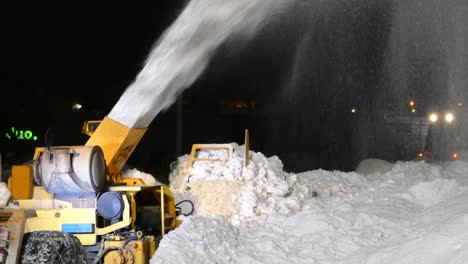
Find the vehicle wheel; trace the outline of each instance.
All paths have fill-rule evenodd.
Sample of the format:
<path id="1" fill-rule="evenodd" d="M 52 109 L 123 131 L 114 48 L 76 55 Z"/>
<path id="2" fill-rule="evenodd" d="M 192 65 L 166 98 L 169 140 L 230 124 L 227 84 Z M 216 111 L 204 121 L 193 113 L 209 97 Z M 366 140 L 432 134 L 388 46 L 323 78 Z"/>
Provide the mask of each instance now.
<path id="1" fill-rule="evenodd" d="M 24 235 L 23 240 L 20 262 L 22 264 L 31 264 L 35 263 L 52 264 L 59 264 L 63 263 L 76 264 L 87 264 L 87 253 L 76 236 L 58 231 L 35 231 Z"/>

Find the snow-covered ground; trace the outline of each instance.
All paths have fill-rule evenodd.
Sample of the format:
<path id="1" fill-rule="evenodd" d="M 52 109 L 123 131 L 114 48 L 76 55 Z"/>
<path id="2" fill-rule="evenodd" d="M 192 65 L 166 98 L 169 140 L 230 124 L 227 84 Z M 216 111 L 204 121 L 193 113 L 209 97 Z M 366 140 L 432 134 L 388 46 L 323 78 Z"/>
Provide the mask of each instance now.
<path id="1" fill-rule="evenodd" d="M 348 172 L 316 170 L 295 174 L 283 171 L 283 164 L 277 156 L 266 157 L 261 153 L 250 151 L 250 163 L 243 168 L 244 147 L 232 143 L 233 155 L 228 161 L 198 162 L 186 173 L 187 155 L 179 158 L 177 167 L 170 176 L 170 187 L 178 201 L 190 198 L 195 204 L 196 209 L 193 215 L 185 218 L 183 224 L 164 237 L 150 263 L 399 263 L 468 263 L 468 163 L 457 161 L 435 165 L 424 161 L 389 163 L 378 160 L 369 160 L 362 163 L 355 172 Z M 200 156 L 215 158 L 221 155 L 220 151 L 201 151 Z"/>

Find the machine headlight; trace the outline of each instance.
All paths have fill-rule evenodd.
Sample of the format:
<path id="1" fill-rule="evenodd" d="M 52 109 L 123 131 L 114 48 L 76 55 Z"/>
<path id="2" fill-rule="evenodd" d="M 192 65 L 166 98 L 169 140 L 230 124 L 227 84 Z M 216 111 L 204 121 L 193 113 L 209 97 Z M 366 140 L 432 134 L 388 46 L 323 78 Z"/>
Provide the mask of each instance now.
<path id="1" fill-rule="evenodd" d="M 429 116 L 429 121 L 432 123 L 434 123 L 438 121 L 438 115 L 435 113 L 431 113 Z"/>
<path id="2" fill-rule="evenodd" d="M 453 114 L 449 112 L 449 114 L 448 112 L 445 116 L 445 121 L 449 123 L 452 123 L 454 119 L 455 118 Z"/>

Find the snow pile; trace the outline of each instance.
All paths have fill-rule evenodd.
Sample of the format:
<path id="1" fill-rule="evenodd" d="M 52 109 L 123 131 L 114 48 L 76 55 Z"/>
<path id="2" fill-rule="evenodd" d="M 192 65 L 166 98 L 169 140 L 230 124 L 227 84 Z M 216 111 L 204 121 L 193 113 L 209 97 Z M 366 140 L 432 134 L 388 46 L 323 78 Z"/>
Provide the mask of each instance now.
<path id="1" fill-rule="evenodd" d="M 157 182 L 155 178 L 150 174 L 143 172 L 142 172 L 135 168 L 131 169 L 128 169 L 122 172 L 122 178 L 127 179 L 133 178 L 142 179 L 145 183 L 147 185 L 161 185 L 161 183 Z"/>
<path id="2" fill-rule="evenodd" d="M 2 208 L 6 207 L 11 196 L 11 193 L 8 188 L 6 183 L 2 182 L 0 182 L 0 208 Z"/>
<path id="3" fill-rule="evenodd" d="M 171 188 L 178 197 L 187 197 L 209 199 L 204 206 L 208 207 L 210 203 L 223 207 L 216 199 L 218 194 L 228 194 L 232 208 L 224 207 L 225 213 L 212 214 L 201 208 L 196 214 L 185 219 L 182 225 L 165 236 L 150 263 L 380 263 L 467 263 L 468 255 L 468 194 L 466 190 L 467 164 L 462 162 L 433 165 L 423 162 L 397 162 L 379 173 L 365 174 L 350 172 L 316 170 L 293 174 L 282 171 L 282 164 L 278 157 L 267 158 L 262 154 L 251 151 L 251 160 L 247 168 L 239 170 L 245 148 L 232 143 L 234 156 L 226 163 L 195 164 L 190 173 L 200 173 L 189 178 L 183 171 L 188 156 L 179 157 L 178 167 L 171 176 Z M 216 183 L 218 188 L 210 197 L 209 190 L 202 187 L 204 183 Z M 205 169 L 196 169 L 201 165 Z"/>
<path id="4" fill-rule="evenodd" d="M 379 159 L 365 159 L 359 163 L 356 169 L 356 172 L 362 175 L 364 175 L 381 174 L 389 171 L 392 167 L 392 163 Z"/>
<path id="5" fill-rule="evenodd" d="M 296 209 L 297 205 L 282 201 L 291 191 L 287 179 L 289 174 L 282 170 L 284 164 L 275 156 L 268 158 L 262 154 L 250 151 L 250 163 L 244 167 L 245 146 L 240 146 L 233 142 L 229 147 L 232 151 L 231 157 L 227 160 L 226 151 L 216 150 L 203 150 L 198 153 L 197 158 L 205 158 L 217 159 L 217 161 L 195 161 L 192 168 L 187 169 L 188 155 L 182 156 L 178 160 L 176 169 L 170 175 L 170 187 L 176 199 L 191 199 L 195 204 L 195 213 L 200 214 L 205 213 L 222 215 L 236 225 L 242 222 L 252 221 L 269 214 L 274 210 L 282 209 L 288 211 L 290 207 Z"/>
<path id="6" fill-rule="evenodd" d="M 409 201 L 420 205 L 424 207 L 428 207 L 436 204 L 446 199 L 457 195 L 466 190 L 466 187 L 460 186 L 457 182 L 453 180 L 441 179 L 437 179 L 427 182 L 423 182 L 417 183 L 409 188 L 408 192 L 401 195 L 401 196 Z"/>

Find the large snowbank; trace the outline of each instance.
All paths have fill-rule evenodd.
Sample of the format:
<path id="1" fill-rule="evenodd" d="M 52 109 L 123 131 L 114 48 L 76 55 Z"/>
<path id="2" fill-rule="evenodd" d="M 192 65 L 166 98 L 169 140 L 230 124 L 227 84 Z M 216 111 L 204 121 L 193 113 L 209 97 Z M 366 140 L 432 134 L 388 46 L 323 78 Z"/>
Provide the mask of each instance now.
<path id="1" fill-rule="evenodd" d="M 189 173 L 190 177 L 185 174 L 188 155 L 178 158 L 178 165 L 171 175 L 171 189 L 178 200 L 189 198 L 193 200 L 197 209 L 194 215 L 187 217 L 182 225 L 164 237 L 150 263 L 468 263 L 468 209 L 466 185 L 468 174 L 468 165 L 463 162 L 454 162 L 438 165 L 432 165 L 425 162 L 397 162 L 379 173 L 363 174 L 348 172 L 316 170 L 295 174 L 284 172 L 281 160 L 275 156 L 266 158 L 263 154 L 250 151 L 251 160 L 247 167 L 242 168 L 245 147 L 232 143 L 234 156 L 228 162 L 195 162 Z M 215 156 L 215 152 L 203 154 Z"/>

